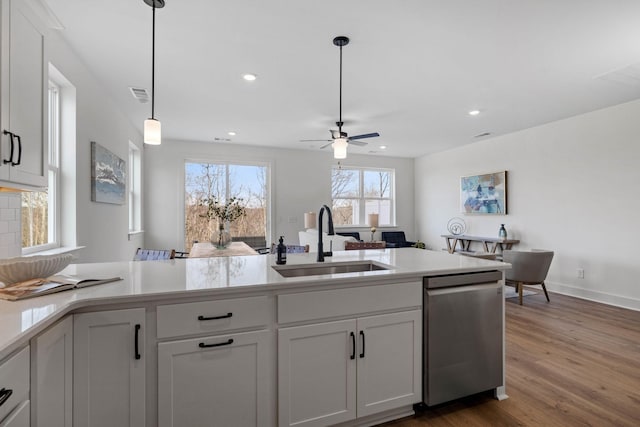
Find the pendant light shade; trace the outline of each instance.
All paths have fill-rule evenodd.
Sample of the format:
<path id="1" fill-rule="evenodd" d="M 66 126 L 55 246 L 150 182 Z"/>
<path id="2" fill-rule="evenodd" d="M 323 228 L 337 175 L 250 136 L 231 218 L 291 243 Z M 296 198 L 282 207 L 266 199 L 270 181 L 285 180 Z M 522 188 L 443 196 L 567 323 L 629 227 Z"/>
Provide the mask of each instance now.
<path id="1" fill-rule="evenodd" d="M 151 118 L 144 121 L 144 143 L 151 145 L 161 145 L 161 124 L 158 120 Z"/>
<path id="2" fill-rule="evenodd" d="M 146 4 L 152 7 L 152 80 L 151 97 L 152 111 L 151 118 L 144 121 L 144 132 L 143 139 L 145 144 L 154 145 L 161 145 L 161 123 L 154 117 L 155 107 L 155 14 L 156 8 L 162 8 L 165 4 L 164 0 L 143 0 Z"/>
<path id="3" fill-rule="evenodd" d="M 334 158 L 337 159 L 345 159 L 347 156 L 347 149 L 348 143 L 346 138 L 336 138 L 333 143 L 332 145 L 334 152 Z"/>

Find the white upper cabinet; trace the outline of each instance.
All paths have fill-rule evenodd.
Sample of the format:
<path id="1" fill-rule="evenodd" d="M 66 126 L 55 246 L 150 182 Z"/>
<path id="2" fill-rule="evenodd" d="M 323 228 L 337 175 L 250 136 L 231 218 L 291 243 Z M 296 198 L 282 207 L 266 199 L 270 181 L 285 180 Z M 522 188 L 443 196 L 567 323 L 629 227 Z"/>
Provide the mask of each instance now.
<path id="1" fill-rule="evenodd" d="M 48 62 L 45 43 L 46 25 L 33 8 L 38 6 L 38 2 L 29 2 L 14 0 L 1 0 L 0 16 L 1 20 L 0 51 L 0 92 L 1 96 L 0 111 L 0 186 L 19 189 L 32 189 L 46 187 L 48 176 L 47 168 L 48 158 L 47 142 L 48 110 L 47 104 L 48 82 Z"/>

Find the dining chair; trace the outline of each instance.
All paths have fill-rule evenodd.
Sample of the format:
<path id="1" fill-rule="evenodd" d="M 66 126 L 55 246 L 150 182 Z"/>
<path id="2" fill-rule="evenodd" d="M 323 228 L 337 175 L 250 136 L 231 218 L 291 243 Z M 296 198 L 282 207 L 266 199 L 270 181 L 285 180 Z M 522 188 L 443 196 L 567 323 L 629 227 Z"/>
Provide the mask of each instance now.
<path id="1" fill-rule="evenodd" d="M 174 249 L 168 250 L 159 250 L 138 248 L 134 256 L 134 261 L 162 260 L 174 259 L 176 252 Z"/>
<path id="2" fill-rule="evenodd" d="M 286 247 L 286 253 L 308 253 L 310 248 L 309 245 L 285 245 Z M 271 247 L 271 249 L 270 253 L 274 254 L 275 253 L 277 252 L 277 244 L 273 243 Z"/>
<path id="3" fill-rule="evenodd" d="M 548 303 L 550 301 L 549 296 L 544 282 L 548 273 L 554 255 L 554 251 L 542 250 L 521 251 L 511 250 L 503 250 L 503 261 L 512 265 L 512 268 L 505 271 L 506 285 L 515 286 L 516 290 L 519 294 L 519 304 L 523 305 L 523 286 L 537 285 L 541 285 Z"/>

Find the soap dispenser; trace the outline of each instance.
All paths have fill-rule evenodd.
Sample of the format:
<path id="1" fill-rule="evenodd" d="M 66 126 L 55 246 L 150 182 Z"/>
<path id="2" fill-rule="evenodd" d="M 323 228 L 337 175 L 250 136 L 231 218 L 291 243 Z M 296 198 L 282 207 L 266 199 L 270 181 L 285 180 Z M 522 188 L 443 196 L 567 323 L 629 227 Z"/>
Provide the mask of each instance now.
<path id="1" fill-rule="evenodd" d="M 277 255 L 276 264 L 286 264 L 286 247 L 283 241 L 283 236 L 280 236 L 279 240 L 279 244 L 277 246 Z"/>

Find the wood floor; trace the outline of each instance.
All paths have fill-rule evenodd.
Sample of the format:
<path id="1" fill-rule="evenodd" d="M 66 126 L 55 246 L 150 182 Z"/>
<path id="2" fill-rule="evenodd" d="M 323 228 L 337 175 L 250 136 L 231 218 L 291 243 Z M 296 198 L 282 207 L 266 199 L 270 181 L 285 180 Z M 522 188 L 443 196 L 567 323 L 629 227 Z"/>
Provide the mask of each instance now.
<path id="1" fill-rule="evenodd" d="M 640 312 L 623 309 L 556 294 L 550 294 L 551 302 L 547 304 L 543 293 L 525 297 L 523 306 L 517 305 L 517 297 L 506 301 L 506 388 L 509 399 L 502 401 L 494 400 L 491 394 L 479 395 L 424 410 L 421 414 L 386 424 L 390 427 L 491 426 L 640 426 Z"/>

